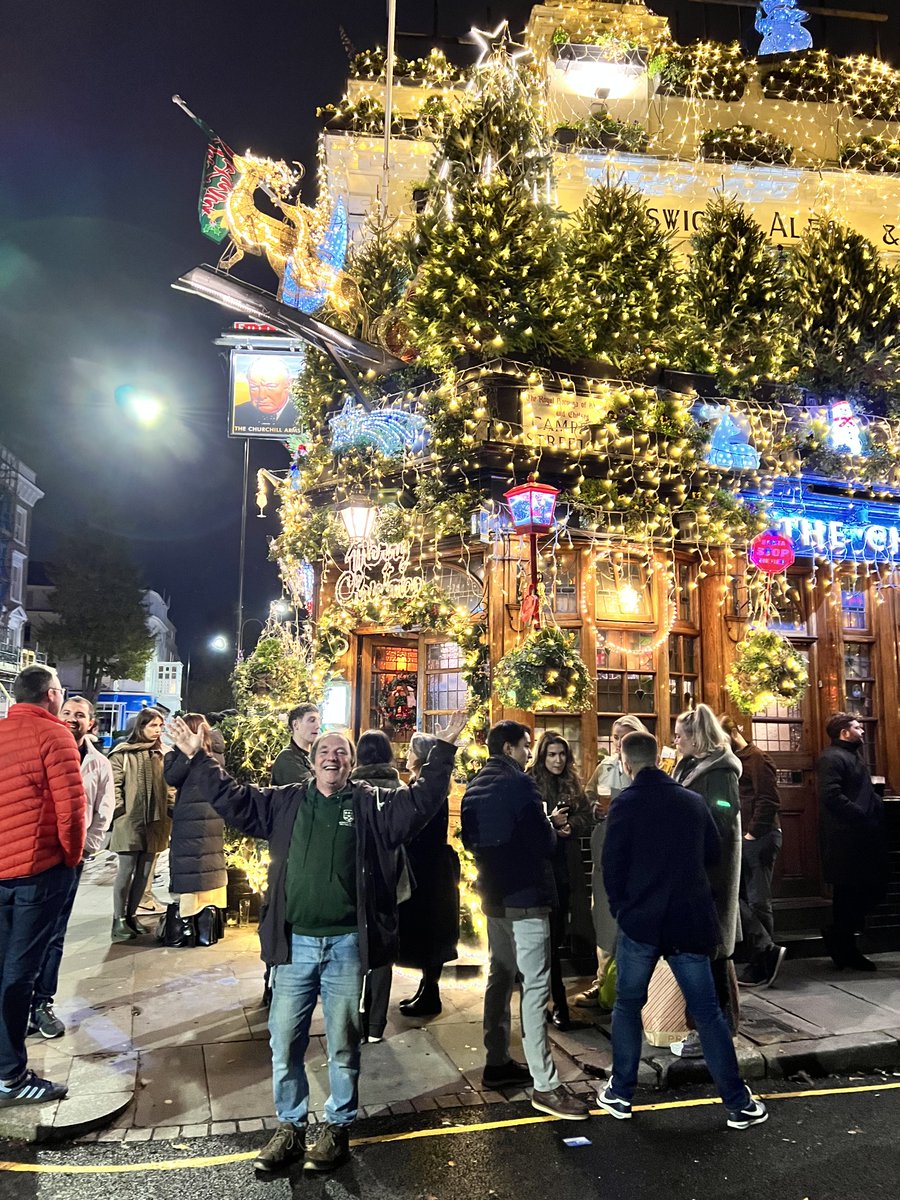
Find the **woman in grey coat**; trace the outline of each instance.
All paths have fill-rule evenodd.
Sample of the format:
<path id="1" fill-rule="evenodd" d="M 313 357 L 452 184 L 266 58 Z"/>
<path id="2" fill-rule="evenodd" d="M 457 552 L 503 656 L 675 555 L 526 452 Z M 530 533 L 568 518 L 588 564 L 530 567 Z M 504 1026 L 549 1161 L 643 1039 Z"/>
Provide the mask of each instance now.
<path id="1" fill-rule="evenodd" d="M 680 756 L 672 776 L 678 784 L 699 794 L 705 801 L 716 824 L 722 843 L 721 859 L 716 866 L 708 869 L 708 878 L 713 891 L 721 935 L 711 964 L 718 996 L 733 1034 L 737 1031 L 739 1016 L 736 985 L 730 960 L 741 934 L 739 896 L 741 861 L 741 833 L 739 784 L 742 768 L 730 745 L 730 740 L 711 709 L 702 703 L 696 709 L 680 714 L 676 721 L 674 745 Z M 699 1056 L 699 1041 L 693 1033 L 684 1045 L 683 1056 Z"/>
<path id="2" fill-rule="evenodd" d="M 631 732 L 649 732 L 637 716 L 626 714 L 615 720 L 611 731 L 612 753 L 603 758 L 585 788 L 587 796 L 593 807 L 594 825 L 591 836 L 592 876 L 591 880 L 592 900 L 592 918 L 597 947 L 598 969 L 595 980 L 587 989 L 574 997 L 573 1003 L 579 1007 L 592 1007 L 600 1004 L 600 994 L 606 973 L 614 957 L 618 930 L 615 920 L 611 914 L 603 880 L 601 862 L 606 830 L 606 819 L 610 804 L 631 782 L 624 769 L 620 754 L 621 740 Z"/>

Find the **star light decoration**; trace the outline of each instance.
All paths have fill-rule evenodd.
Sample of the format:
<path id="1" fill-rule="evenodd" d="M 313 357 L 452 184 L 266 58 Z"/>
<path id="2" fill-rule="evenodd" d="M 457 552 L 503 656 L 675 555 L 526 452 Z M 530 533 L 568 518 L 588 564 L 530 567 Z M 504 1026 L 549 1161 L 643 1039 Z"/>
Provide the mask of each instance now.
<path id="1" fill-rule="evenodd" d="M 479 56 L 474 65 L 477 68 L 488 67 L 496 58 L 504 56 L 508 59 L 511 66 L 531 56 L 531 51 L 526 47 L 514 41 L 510 32 L 508 20 L 503 19 L 493 31 L 486 31 L 473 27 L 470 32 L 470 37 L 479 49 Z"/>

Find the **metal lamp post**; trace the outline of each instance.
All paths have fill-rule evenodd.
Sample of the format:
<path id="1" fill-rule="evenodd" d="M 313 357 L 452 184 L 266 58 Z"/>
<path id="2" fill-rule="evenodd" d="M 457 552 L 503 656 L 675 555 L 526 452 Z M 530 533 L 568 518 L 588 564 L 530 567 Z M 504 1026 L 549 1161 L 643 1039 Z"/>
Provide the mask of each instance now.
<path id="1" fill-rule="evenodd" d="M 533 623 L 536 630 L 541 628 L 540 604 L 538 594 L 537 537 L 550 531 L 553 525 L 558 489 L 546 484 L 537 483 L 532 475 L 527 482 L 504 493 L 517 534 L 528 536 L 530 545 L 530 580 L 523 605 L 523 611 Z"/>

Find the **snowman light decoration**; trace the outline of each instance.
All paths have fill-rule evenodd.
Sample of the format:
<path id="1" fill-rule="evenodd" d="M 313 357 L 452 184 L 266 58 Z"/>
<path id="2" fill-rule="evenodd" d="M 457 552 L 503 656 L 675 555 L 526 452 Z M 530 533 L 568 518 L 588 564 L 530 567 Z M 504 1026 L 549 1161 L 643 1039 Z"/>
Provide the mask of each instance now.
<path id="1" fill-rule="evenodd" d="M 758 52 L 760 56 L 806 50 L 811 48 L 813 44 L 811 35 L 802 25 L 809 20 L 809 14 L 796 6 L 795 0 L 761 0 L 756 14 L 755 25 L 757 31 L 763 35 L 763 40 Z"/>

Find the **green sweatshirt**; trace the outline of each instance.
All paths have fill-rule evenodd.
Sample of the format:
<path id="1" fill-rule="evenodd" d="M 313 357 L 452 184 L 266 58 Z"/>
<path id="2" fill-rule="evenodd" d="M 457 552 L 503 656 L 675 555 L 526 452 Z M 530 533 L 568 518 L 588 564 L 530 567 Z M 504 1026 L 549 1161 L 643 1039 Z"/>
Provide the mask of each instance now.
<path id="1" fill-rule="evenodd" d="M 339 936 L 357 929 L 356 844 L 352 790 L 348 787 L 329 797 L 323 796 L 311 780 L 305 798 L 298 808 L 289 850 L 286 877 L 286 919 L 297 935 L 318 937 Z"/>

